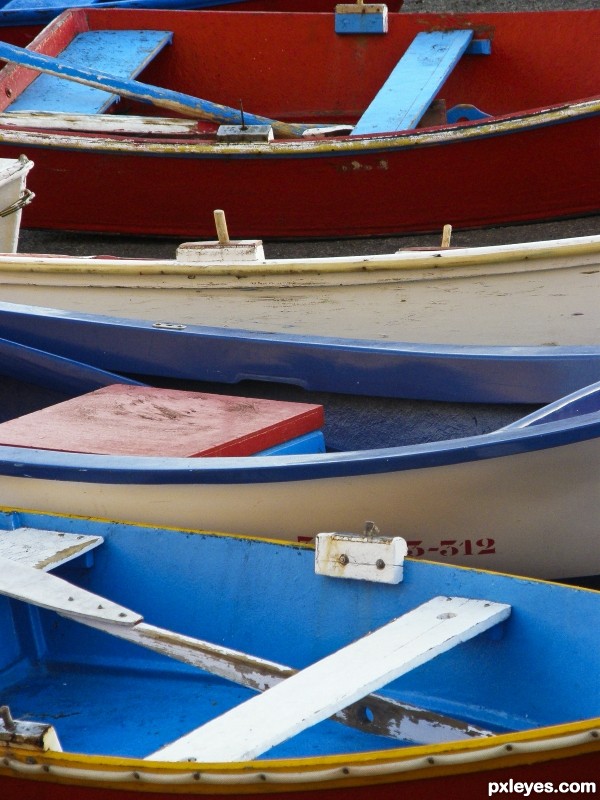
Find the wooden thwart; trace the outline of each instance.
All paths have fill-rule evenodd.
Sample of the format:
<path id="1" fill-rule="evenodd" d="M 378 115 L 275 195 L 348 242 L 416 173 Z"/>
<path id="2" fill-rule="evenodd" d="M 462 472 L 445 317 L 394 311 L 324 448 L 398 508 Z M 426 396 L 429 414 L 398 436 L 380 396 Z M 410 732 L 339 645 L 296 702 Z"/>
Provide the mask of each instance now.
<path id="1" fill-rule="evenodd" d="M 240 110 L 177 92 L 98 71 L 71 65 L 50 56 L 4 42 L 0 42 L 0 60 L 13 63 L 80 84 L 176 112 L 186 116 L 198 118 L 221 124 L 239 124 L 241 119 Z M 308 129 L 319 125 L 290 124 L 244 112 L 245 125 L 271 125 L 276 136 L 285 137 L 300 137 Z"/>
<path id="2" fill-rule="evenodd" d="M 361 135 L 399 131 L 415 128 L 453 69 L 473 40 L 473 30 L 453 30 L 448 31 L 420 32 L 415 38 L 354 128 L 353 135 Z"/>
<path id="3" fill-rule="evenodd" d="M 442 653 L 506 619 L 512 610 L 509 605 L 465 598 L 436 597 L 379 629 L 310 666 L 261 695 L 254 697 L 147 757 L 152 760 L 173 761 L 190 760 L 206 762 L 239 762 L 256 758 L 274 746 L 323 720 L 373 691 Z"/>
<path id="4" fill-rule="evenodd" d="M 46 554 L 38 568 L 22 565 L 17 578 L 6 577 L 20 564 L 6 559 L 0 559 L 0 593 L 49 609 L 80 623 L 118 637 L 169 657 L 200 668 L 210 673 L 257 691 L 269 689 L 298 673 L 293 668 L 145 623 L 140 615 L 118 605 L 116 620 L 113 608 L 116 604 L 85 591 L 60 578 L 39 571 L 51 558 Z M 454 739 L 461 739 L 493 735 L 489 731 L 460 720 L 374 694 L 370 694 L 358 703 L 349 704 L 334 715 L 334 719 L 356 729 L 405 741 L 417 741 L 424 744 Z M 71 538 L 74 549 L 80 534 L 57 534 L 61 539 L 60 547 L 62 552 Z M 120 612 L 125 612 L 127 617 L 118 617 Z"/>
<path id="5" fill-rule="evenodd" d="M 100 72 L 107 72 L 119 78 L 130 79 L 139 74 L 143 69 L 172 39 L 172 33 L 167 31 L 139 30 L 94 30 L 80 33 L 62 51 L 61 60 L 65 67 L 82 67 Z M 99 114 L 107 110 L 117 97 L 114 93 L 72 82 L 66 82 L 61 78 L 47 74 L 41 74 L 21 92 L 8 107 L 7 111 L 34 111 L 88 114 Z"/>

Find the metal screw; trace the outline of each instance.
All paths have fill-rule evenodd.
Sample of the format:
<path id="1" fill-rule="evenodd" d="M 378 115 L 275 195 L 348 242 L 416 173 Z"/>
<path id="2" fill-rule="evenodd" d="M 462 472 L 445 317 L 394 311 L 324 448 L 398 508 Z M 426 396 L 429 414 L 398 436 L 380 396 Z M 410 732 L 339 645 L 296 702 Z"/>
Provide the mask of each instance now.
<path id="1" fill-rule="evenodd" d="M 375 565 L 378 570 L 383 570 L 385 567 L 385 562 L 382 560 L 384 559 L 377 559 L 376 563 Z"/>
<path id="2" fill-rule="evenodd" d="M 338 559 L 338 562 L 343 566 L 347 565 L 349 563 L 349 559 L 347 555 L 345 554 L 341 554 Z"/>

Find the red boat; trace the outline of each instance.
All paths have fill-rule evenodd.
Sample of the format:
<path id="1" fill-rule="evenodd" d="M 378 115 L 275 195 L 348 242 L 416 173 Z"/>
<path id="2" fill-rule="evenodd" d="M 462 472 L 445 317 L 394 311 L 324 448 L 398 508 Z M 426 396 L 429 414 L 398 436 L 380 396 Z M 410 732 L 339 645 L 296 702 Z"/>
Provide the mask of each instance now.
<path id="1" fill-rule="evenodd" d="M 168 235 L 189 238 L 212 236 L 214 208 L 224 208 L 235 236 L 273 238 L 366 236 L 437 230 L 447 223 L 465 228 L 594 214 L 600 212 L 598 141 L 600 134 L 600 86 L 597 63 L 600 10 L 459 14 L 388 14 L 387 32 L 377 35 L 336 33 L 333 13 L 178 12 L 79 8 L 62 14 L 31 42 L 25 53 L 51 56 L 40 68 L 52 70 L 76 37 L 90 32 L 157 31 L 172 33 L 172 42 L 143 63 L 136 81 L 105 81 L 116 73 L 88 55 L 63 79 L 42 98 L 33 89 L 40 79 L 21 56 L 0 50 L 0 58 L 20 61 L 0 70 L 0 156 L 14 158 L 23 152 L 37 163 L 29 184 L 38 196 L 24 214 L 24 227 Z M 468 47 L 442 75 L 429 75 L 422 59 L 409 81 L 405 71 L 418 39 L 433 51 L 440 34 L 453 43 L 469 37 Z M 95 88 L 106 86 L 108 100 L 97 114 L 65 99 L 82 76 L 99 75 Z M 419 107 L 417 114 L 387 121 L 368 119 L 373 106 L 389 104 Z M 23 42 L 20 29 L 5 29 L 5 42 Z"/>

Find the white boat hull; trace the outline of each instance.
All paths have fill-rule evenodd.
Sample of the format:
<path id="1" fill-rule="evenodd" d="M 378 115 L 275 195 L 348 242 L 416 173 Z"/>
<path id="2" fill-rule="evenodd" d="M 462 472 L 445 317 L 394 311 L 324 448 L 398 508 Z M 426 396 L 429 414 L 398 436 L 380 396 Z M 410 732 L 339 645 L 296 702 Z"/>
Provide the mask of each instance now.
<path id="1" fill-rule="evenodd" d="M 600 518 L 600 441 L 596 439 L 521 454 L 426 468 L 295 481 L 213 484 L 198 480 L 189 484 L 114 484 L 1 476 L 0 494 L 14 506 L 53 512 L 254 535 L 276 539 L 311 540 L 319 531 L 361 531 L 365 520 L 374 520 L 384 535 L 400 535 L 409 541 L 408 555 L 467 566 L 547 578 L 565 578 L 600 574 L 600 546 L 597 523 Z"/>

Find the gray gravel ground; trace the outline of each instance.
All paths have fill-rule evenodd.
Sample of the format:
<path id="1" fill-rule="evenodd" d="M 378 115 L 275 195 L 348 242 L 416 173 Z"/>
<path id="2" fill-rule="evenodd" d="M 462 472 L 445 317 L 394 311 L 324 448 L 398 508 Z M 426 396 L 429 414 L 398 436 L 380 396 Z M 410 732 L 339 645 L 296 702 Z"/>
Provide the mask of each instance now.
<path id="1" fill-rule="evenodd" d="M 172 258 L 180 241 L 172 238 L 147 238 L 68 233 L 52 231 L 22 230 L 19 248 L 21 252 L 59 252 L 64 254 L 83 255 L 111 254 L 117 256 Z M 583 218 L 541 223 L 490 228 L 484 230 L 454 231 L 451 244 L 458 246 L 497 244 L 577 236 L 600 233 L 600 214 Z M 334 241 L 292 242 L 279 242 L 265 243 L 265 251 L 268 257 L 318 256 L 392 252 L 402 247 L 433 246 L 439 244 L 440 235 L 434 234 Z M 600 0 L 404 0 L 402 12 L 455 12 L 528 10 L 600 9 Z M 236 232 L 232 230 L 229 234 L 234 238 Z M 255 235 L 260 238 L 260 230 Z"/>

